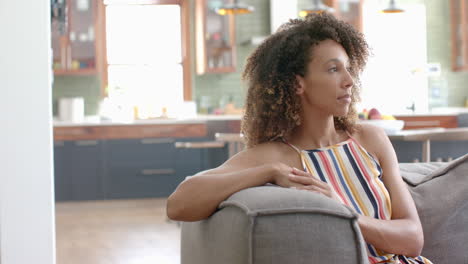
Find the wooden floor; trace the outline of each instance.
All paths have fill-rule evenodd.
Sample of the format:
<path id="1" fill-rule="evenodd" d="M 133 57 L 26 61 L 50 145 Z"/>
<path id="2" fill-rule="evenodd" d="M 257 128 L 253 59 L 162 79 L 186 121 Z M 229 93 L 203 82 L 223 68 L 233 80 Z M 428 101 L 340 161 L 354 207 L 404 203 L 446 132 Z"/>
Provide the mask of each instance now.
<path id="1" fill-rule="evenodd" d="M 166 220 L 165 205 L 165 199 L 143 199 L 139 200 L 119 200 L 76 202 L 62 202 L 56 203 L 57 264 L 153 264 L 173 264 L 180 263 L 180 229 L 177 224 Z"/>

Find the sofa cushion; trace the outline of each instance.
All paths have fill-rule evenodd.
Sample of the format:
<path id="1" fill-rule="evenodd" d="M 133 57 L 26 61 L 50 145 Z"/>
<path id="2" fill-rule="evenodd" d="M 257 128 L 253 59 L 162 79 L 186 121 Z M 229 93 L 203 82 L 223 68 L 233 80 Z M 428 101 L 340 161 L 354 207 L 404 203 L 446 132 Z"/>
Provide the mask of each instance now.
<path id="1" fill-rule="evenodd" d="M 422 163 L 400 164 L 401 172 L 403 178 L 407 183 L 416 205 L 424 231 L 425 243 L 422 254 L 435 263 L 468 263 L 468 154 L 448 163 Z"/>

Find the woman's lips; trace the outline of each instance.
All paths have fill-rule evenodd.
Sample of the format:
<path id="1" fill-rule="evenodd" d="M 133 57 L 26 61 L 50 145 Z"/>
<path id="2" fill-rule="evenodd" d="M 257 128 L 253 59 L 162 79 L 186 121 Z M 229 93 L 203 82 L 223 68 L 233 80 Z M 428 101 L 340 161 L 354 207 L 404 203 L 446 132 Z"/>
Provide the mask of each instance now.
<path id="1" fill-rule="evenodd" d="M 350 103 L 351 101 L 351 96 L 348 94 L 341 96 L 336 99 L 340 101 L 343 102 Z"/>

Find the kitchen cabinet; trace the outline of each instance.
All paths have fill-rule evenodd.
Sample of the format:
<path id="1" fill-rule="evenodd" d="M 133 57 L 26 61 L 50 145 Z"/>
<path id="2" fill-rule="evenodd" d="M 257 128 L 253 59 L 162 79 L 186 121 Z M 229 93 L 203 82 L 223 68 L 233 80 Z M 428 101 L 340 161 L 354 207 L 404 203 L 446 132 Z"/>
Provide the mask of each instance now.
<path id="1" fill-rule="evenodd" d="M 172 192 L 173 188 L 179 181 L 175 166 L 176 164 L 175 155 L 174 138 L 147 138 L 143 139 L 108 140 L 106 143 L 106 162 L 107 172 L 105 176 L 106 197 L 111 198 L 127 198 L 158 197 L 167 196 Z"/>
<path id="2" fill-rule="evenodd" d="M 174 123 L 169 124 L 102 125 L 82 126 L 70 126 L 54 127 L 54 135 L 55 187 L 57 201 L 72 200 L 86 200 L 155 197 L 167 197 L 186 176 L 193 175 L 200 171 L 216 167 L 223 163 L 227 158 L 227 148 L 209 149 L 196 148 L 192 149 L 176 148 L 175 142 L 204 142 L 213 140 L 208 134 L 206 123 Z"/>
<path id="3" fill-rule="evenodd" d="M 104 84 L 107 78 L 106 70 L 105 37 L 105 10 L 102 1 L 88 0 L 64 0 L 62 1 L 52 0 L 52 12 L 51 29 L 53 61 L 53 69 L 55 75 L 70 75 L 99 74 Z"/>
<path id="4" fill-rule="evenodd" d="M 221 157 L 226 153 L 225 149 L 217 150 L 175 148 L 176 138 L 146 138 L 137 140 L 133 139 L 111 140 L 106 141 L 106 164 L 105 185 L 106 198 L 112 199 L 123 198 L 164 197 L 169 196 L 182 181 L 188 176 L 193 175 L 200 171 L 219 166 Z M 178 138 L 177 142 L 190 141 L 188 142 L 207 141 L 207 138 Z"/>
<path id="5" fill-rule="evenodd" d="M 151 138 L 131 139 L 97 140 L 54 141 L 55 192 L 56 201 L 79 200 L 90 200 L 151 197 L 167 197 L 185 178 L 198 172 L 219 166 L 227 159 L 227 148 L 211 149 L 180 149 L 175 147 L 175 141 L 182 142 L 186 141 L 193 142 L 210 140 L 204 136 L 195 138 Z"/>
<path id="6" fill-rule="evenodd" d="M 104 158 L 103 153 L 103 142 L 99 140 L 80 140 L 71 142 L 72 145 L 70 151 L 70 172 L 72 184 L 71 192 L 73 200 L 96 200 L 103 199 L 104 195 L 101 176 L 104 170 L 103 163 Z"/>
<path id="7" fill-rule="evenodd" d="M 450 0 L 450 9 L 451 29 L 452 63 L 452 71 L 468 71 L 468 0 Z"/>
<path id="8" fill-rule="evenodd" d="M 421 115 L 395 116 L 396 119 L 405 121 L 404 130 L 434 128 L 449 128 L 466 127 L 466 122 L 468 115 L 464 114 L 455 114 L 451 115 Z M 461 156 L 466 154 L 468 149 L 468 141 L 431 141 L 430 146 L 430 156 L 431 161 L 447 161 Z M 396 152 L 399 162 L 406 162 L 421 161 L 422 151 L 422 142 L 416 142 L 397 140 L 392 140 L 392 143 Z"/>
<path id="9" fill-rule="evenodd" d="M 70 150 L 69 143 L 65 141 L 54 141 L 54 181 L 55 199 L 58 201 L 72 200 L 72 194 L 71 185 L 72 187 L 71 175 L 69 169 L 70 155 L 69 148 Z"/>
<path id="10" fill-rule="evenodd" d="M 103 161 L 102 148 L 102 142 L 95 140 L 80 140 L 76 141 L 54 141 L 54 162 L 55 198 L 57 201 L 74 200 L 95 200 L 104 198 L 104 194 L 102 188 Z"/>
<path id="11" fill-rule="evenodd" d="M 196 46 L 196 74 L 236 72 L 236 53 L 235 30 L 234 16 L 230 15 L 221 16 L 215 12 L 215 8 L 230 2 L 230 0 L 199 0 L 195 2 L 195 24 Z"/>
<path id="12" fill-rule="evenodd" d="M 468 152 L 468 141 L 435 141 L 431 143 L 431 153 L 430 157 L 431 161 L 449 161 L 467 154 Z M 417 161 L 421 162 L 422 152 L 422 142 L 412 142 L 396 140 L 391 141 L 397 155 L 399 162 L 413 162 Z"/>

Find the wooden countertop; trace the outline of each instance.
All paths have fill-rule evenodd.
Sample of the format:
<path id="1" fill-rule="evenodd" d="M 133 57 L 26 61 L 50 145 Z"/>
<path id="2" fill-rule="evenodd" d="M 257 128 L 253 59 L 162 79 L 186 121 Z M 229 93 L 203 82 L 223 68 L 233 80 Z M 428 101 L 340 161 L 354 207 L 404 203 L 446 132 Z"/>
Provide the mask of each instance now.
<path id="1" fill-rule="evenodd" d="M 240 115 L 224 115 L 214 116 L 208 115 L 206 116 L 198 116 L 194 118 L 180 119 L 171 118 L 165 119 L 159 119 L 137 120 L 129 122 L 120 122 L 102 121 L 98 122 L 97 120 L 78 123 L 54 121 L 54 140 L 89 140 L 112 139 L 128 139 L 160 137 L 182 138 L 191 137 L 209 137 L 216 132 L 232 132 L 240 129 Z M 217 125 L 221 123 L 224 125 Z"/>
<path id="2" fill-rule="evenodd" d="M 193 123 L 191 124 L 162 124 L 130 125 L 120 125 L 104 126 L 100 125 L 96 126 L 89 125 L 85 126 L 70 126 L 54 127 L 54 140 L 91 140 L 114 139 L 132 139 L 145 138 L 168 137 L 174 138 L 193 137 L 205 137 L 207 134 L 207 126 L 203 123 Z"/>

